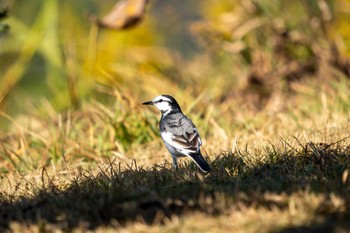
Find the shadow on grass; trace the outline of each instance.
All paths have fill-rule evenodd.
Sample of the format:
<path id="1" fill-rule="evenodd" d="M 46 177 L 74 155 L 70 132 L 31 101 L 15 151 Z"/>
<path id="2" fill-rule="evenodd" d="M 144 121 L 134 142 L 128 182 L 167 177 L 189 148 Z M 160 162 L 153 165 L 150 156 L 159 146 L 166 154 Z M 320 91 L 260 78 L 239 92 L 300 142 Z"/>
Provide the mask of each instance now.
<path id="1" fill-rule="evenodd" d="M 275 201 L 266 199 L 264 194 L 269 193 L 279 194 L 284 193 L 288 195 L 307 189 L 311 192 L 324 194 L 329 197 L 333 193 L 345 200 L 346 206 L 340 211 L 321 205 L 315 214 L 315 222 L 310 225 L 283 229 L 278 232 L 330 232 L 338 226 L 350 230 L 350 206 L 349 181 L 343 182 L 342 177 L 344 172 L 350 164 L 350 157 L 346 150 L 314 146 L 311 150 L 281 152 L 267 149 L 260 160 L 254 160 L 247 152 L 227 153 L 219 156 L 211 162 L 213 169 L 211 174 L 204 176 L 197 172 L 197 168 L 191 163 L 185 163 L 180 170 L 176 172 L 167 168 L 166 164 L 154 166 L 148 169 L 132 166 L 126 169 L 120 169 L 117 165 L 112 163 L 96 176 L 87 173 L 76 177 L 68 188 L 61 190 L 53 184 L 46 188 L 42 188 L 32 197 L 25 197 L 12 201 L 0 201 L 0 230 L 9 229 L 11 222 L 18 222 L 22 224 L 54 224 L 63 230 L 69 230 L 82 226 L 91 229 L 106 225 L 119 226 L 129 222 L 140 221 L 150 224 L 162 224 L 167 219 L 194 211 L 198 211 L 211 215 L 218 215 L 224 212 L 226 208 L 239 202 L 248 205 L 253 204 L 258 207 L 288 209 L 288 203 Z M 324 222 L 316 221 L 318 217 L 323 217 Z"/>

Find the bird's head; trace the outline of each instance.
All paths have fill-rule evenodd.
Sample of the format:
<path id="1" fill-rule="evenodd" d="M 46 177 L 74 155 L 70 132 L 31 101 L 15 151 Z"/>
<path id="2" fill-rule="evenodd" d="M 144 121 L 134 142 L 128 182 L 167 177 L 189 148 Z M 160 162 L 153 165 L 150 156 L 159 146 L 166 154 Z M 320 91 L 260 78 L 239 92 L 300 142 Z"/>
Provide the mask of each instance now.
<path id="1" fill-rule="evenodd" d="M 167 95 L 162 95 L 155 97 L 153 100 L 146 102 L 143 103 L 143 105 L 153 105 L 157 107 L 161 112 L 164 116 L 165 115 L 171 112 L 181 112 L 181 108 L 180 107 L 176 100 L 171 96 Z"/>

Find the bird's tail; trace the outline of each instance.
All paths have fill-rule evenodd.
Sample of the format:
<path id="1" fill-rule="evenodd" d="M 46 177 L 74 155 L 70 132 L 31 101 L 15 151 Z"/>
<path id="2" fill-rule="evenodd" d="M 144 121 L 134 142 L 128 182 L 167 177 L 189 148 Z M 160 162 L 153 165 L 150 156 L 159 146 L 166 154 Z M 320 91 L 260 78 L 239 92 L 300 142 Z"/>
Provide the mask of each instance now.
<path id="1" fill-rule="evenodd" d="M 211 169 L 209 165 L 206 161 L 201 154 L 200 150 L 198 153 L 195 153 L 189 154 L 189 156 L 203 172 L 207 173 L 211 171 Z"/>

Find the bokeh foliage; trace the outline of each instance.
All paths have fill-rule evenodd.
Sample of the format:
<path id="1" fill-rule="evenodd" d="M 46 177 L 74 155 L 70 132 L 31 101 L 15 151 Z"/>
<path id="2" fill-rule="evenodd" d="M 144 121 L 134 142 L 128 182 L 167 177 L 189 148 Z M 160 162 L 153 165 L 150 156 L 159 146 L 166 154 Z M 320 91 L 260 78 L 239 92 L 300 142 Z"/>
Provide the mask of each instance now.
<path id="1" fill-rule="evenodd" d="M 133 29 L 124 31 L 97 29 L 90 19 L 93 14 L 100 18 L 112 8 L 114 1 L 59 1 L 55 0 L 26 2 L 8 0 L 1 4 L 3 8 L 8 7 L 10 11 L 10 17 L 6 21 L 11 27 L 10 33 L 1 37 L 1 104 L 3 111 L 18 114 L 28 107 L 27 100 L 41 106 L 43 99 L 47 99 L 54 109 L 59 111 L 72 107 L 78 107 L 82 100 L 89 98 L 95 98 L 96 82 L 110 86 L 133 91 L 134 95 L 142 98 L 165 92 L 179 93 L 171 90 L 182 90 L 189 89 L 190 95 L 196 95 L 215 83 L 215 88 L 209 90 L 216 97 L 224 98 L 237 88 L 244 89 L 251 83 L 254 91 L 260 92 L 263 97 L 269 96 L 274 91 L 286 87 L 277 80 L 288 81 L 306 76 L 333 76 L 323 72 L 329 72 L 334 66 L 349 75 L 347 57 L 349 49 L 349 37 L 347 28 L 349 2 L 345 0 L 293 1 L 212 1 L 179 3 L 175 1 L 151 1 L 142 24 Z"/>

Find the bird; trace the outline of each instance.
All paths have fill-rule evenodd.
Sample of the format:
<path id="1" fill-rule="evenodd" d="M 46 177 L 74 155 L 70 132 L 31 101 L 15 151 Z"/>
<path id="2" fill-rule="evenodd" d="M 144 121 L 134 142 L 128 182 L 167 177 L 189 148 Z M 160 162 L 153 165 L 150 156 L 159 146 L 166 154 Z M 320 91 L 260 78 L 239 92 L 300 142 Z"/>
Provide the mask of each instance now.
<path id="1" fill-rule="evenodd" d="M 172 156 L 173 162 L 173 167 L 176 171 L 178 169 L 178 165 L 177 160 L 181 157 L 187 157 L 191 159 L 204 173 L 208 173 L 212 170 L 209 165 L 202 155 L 200 149 L 202 142 L 199 134 L 197 129 L 190 119 L 182 113 L 181 109 L 177 101 L 173 97 L 169 95 L 164 94 L 156 97 L 153 100 L 142 103 L 144 105 L 153 105 L 159 109 L 162 115 L 159 124 L 160 133 L 166 147 Z"/>

